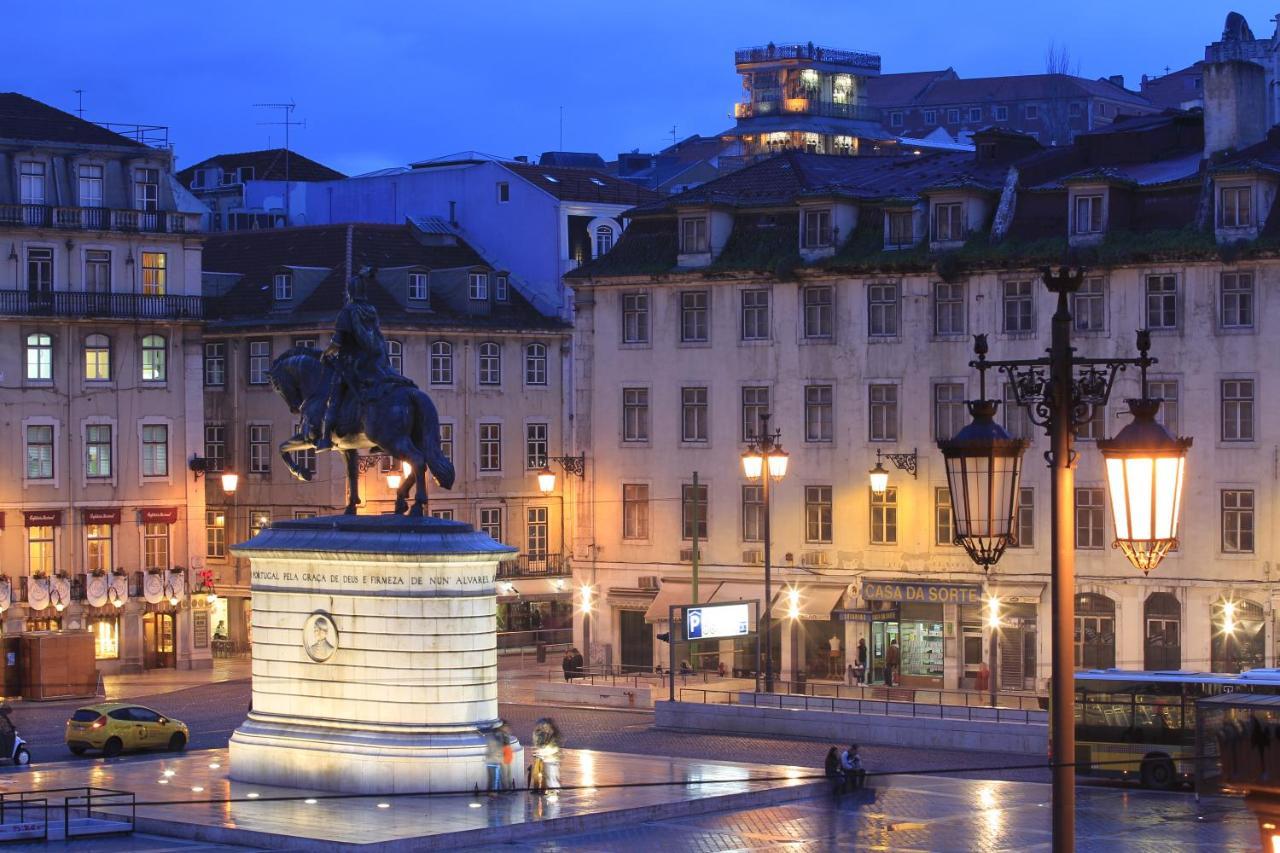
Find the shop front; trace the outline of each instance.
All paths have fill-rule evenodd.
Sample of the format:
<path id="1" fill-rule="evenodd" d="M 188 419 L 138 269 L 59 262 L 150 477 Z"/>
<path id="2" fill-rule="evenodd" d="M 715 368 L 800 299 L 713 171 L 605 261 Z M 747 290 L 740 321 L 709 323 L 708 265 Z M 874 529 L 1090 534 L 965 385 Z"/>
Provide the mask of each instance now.
<path id="1" fill-rule="evenodd" d="M 962 675 L 970 666 L 967 652 L 981 652 L 973 642 L 955 643 L 956 624 L 982 602 L 982 591 L 979 585 L 928 583 L 912 581 L 867 581 L 863 586 L 862 595 L 871 614 L 868 683 L 901 685 L 907 687 L 937 688 L 960 686 Z M 948 672 L 956 673 L 949 679 Z"/>
<path id="2" fill-rule="evenodd" d="M 497 620 L 499 650 L 530 648 L 571 643 L 573 606 L 571 588 L 564 579 L 522 578 L 498 581 Z"/>

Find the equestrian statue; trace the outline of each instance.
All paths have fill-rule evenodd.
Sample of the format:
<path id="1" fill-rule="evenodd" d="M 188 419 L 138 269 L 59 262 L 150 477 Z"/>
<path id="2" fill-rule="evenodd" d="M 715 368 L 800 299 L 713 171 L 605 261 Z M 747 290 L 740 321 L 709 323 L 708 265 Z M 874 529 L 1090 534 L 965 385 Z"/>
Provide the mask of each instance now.
<path id="1" fill-rule="evenodd" d="M 359 501 L 358 478 L 358 454 L 361 449 L 384 453 L 411 469 L 397 490 L 394 513 L 422 517 L 427 503 L 426 472 L 444 489 L 451 489 L 455 478 L 454 466 L 441 450 L 439 415 L 430 397 L 391 366 L 376 310 L 367 297 L 367 286 L 374 273 L 368 266 L 347 281 L 345 304 L 338 315 L 331 341 L 323 352 L 310 347 L 292 347 L 275 360 L 269 372 L 270 384 L 300 420 L 298 432 L 278 447 L 288 469 L 298 480 L 311 481 L 315 472 L 298 464 L 291 454 L 308 449 L 338 451 L 345 456 L 348 484 L 346 514 L 355 514 Z M 410 509 L 407 494 L 416 485 L 415 501 Z"/>

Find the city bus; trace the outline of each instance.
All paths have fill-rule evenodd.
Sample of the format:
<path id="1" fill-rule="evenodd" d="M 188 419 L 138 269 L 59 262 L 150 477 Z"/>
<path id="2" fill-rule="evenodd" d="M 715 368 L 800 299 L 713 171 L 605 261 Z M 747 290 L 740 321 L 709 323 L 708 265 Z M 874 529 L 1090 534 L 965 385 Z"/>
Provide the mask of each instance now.
<path id="1" fill-rule="evenodd" d="M 1144 787 L 1166 789 L 1195 778 L 1196 700 L 1231 692 L 1280 694 L 1280 669 L 1260 668 L 1237 674 L 1178 671 L 1130 671 L 1114 669 L 1075 672 L 1076 761 L 1078 773 L 1139 780 Z"/>

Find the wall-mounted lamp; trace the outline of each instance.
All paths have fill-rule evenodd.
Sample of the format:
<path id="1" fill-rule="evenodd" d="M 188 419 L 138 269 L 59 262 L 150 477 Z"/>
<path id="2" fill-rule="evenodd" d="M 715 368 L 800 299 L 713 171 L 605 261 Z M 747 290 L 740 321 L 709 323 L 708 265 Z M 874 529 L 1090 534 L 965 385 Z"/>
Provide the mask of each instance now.
<path id="1" fill-rule="evenodd" d="M 918 470 L 917 466 L 918 458 L 916 449 L 909 453 L 884 453 L 877 447 L 876 465 L 868 471 L 871 489 L 875 495 L 882 495 L 887 490 L 889 475 L 887 470 L 882 463 L 882 459 L 889 459 L 898 469 L 907 471 L 914 479 L 918 479 Z"/>
<path id="2" fill-rule="evenodd" d="M 234 494 L 238 486 L 238 474 L 228 471 L 221 475 L 222 488 L 226 494 Z"/>
<path id="3" fill-rule="evenodd" d="M 557 462 L 566 473 L 581 478 L 585 478 L 585 453 L 577 456 L 559 457 L 544 457 L 544 464 L 536 474 L 540 491 L 544 494 L 550 494 L 555 488 L 556 474 L 550 467 L 551 462 Z"/>

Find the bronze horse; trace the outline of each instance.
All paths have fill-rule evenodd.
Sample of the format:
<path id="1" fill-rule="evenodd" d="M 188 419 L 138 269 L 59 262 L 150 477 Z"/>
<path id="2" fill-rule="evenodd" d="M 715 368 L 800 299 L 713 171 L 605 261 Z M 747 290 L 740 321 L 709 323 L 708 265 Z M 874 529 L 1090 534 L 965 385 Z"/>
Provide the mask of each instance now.
<path id="1" fill-rule="evenodd" d="M 385 452 L 398 462 L 407 463 L 412 470 L 396 491 L 395 513 L 422 517 L 427 503 L 425 474 L 428 469 L 441 488 L 451 489 L 455 478 L 454 466 L 441 450 L 438 412 L 427 394 L 410 384 L 394 386 L 369 402 L 361 401 L 342 406 L 331 435 L 332 449 L 344 453 L 348 483 L 346 514 L 355 514 L 359 502 L 358 479 L 358 450 L 369 449 Z M 321 424 L 333 383 L 338 379 L 337 373 L 314 348 L 292 347 L 274 361 L 269 372 L 270 384 L 285 401 L 291 413 L 302 415 L 298 433 L 278 446 L 289 471 L 300 480 L 310 481 L 315 472 L 298 465 L 288 454 L 314 448 L 313 425 Z M 417 484 L 412 510 L 407 502 L 408 492 Z"/>

